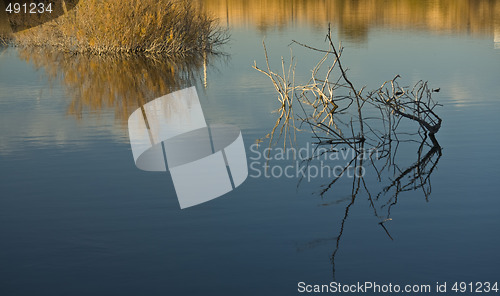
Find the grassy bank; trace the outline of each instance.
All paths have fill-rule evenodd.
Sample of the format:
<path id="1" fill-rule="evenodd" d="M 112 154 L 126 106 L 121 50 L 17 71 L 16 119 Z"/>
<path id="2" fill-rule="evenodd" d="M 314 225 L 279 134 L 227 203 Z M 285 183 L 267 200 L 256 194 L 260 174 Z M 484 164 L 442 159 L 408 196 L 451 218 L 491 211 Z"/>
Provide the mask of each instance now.
<path id="1" fill-rule="evenodd" d="M 108 0 L 81 0 L 75 8 L 59 18 L 34 28 L 18 32 L 14 36 L 14 43 L 20 46 L 33 47 L 48 47 L 71 52 L 83 52 L 97 54 L 115 53 L 154 54 L 163 54 L 169 56 L 191 56 L 213 51 L 216 46 L 225 42 L 226 38 L 225 32 L 218 28 L 215 20 L 195 6 L 188 0 L 128 0 L 124 1 Z"/>

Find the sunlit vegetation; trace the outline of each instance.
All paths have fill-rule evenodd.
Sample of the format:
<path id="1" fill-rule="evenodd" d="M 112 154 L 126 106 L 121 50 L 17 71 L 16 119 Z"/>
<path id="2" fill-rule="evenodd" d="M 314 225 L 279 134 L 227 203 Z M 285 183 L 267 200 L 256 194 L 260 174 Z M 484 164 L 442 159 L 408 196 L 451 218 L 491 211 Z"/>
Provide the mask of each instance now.
<path id="1" fill-rule="evenodd" d="M 15 43 L 21 46 L 49 47 L 69 52 L 84 52 L 98 54 L 114 53 L 151 54 L 161 54 L 169 56 L 191 56 L 214 51 L 216 46 L 225 42 L 227 38 L 225 32 L 218 28 L 216 21 L 188 0 L 129 0 L 125 1 L 107 0 L 80 0 L 76 7 L 57 19 L 27 30 L 15 33 Z"/>

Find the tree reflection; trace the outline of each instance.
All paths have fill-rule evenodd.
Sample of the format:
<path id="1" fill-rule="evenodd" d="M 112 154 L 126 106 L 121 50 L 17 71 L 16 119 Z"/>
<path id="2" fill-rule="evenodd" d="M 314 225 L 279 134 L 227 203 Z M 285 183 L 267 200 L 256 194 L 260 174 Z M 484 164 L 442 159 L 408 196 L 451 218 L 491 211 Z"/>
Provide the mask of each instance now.
<path id="1" fill-rule="evenodd" d="M 331 30 L 327 32 L 328 49 L 316 48 L 294 41 L 294 43 L 324 55 L 313 69 L 311 79 L 305 84 L 296 84 L 294 72 L 293 57 L 288 68 L 282 60 L 282 69 L 279 74 L 271 70 L 266 52 L 267 68 L 262 69 L 255 65 L 255 69 L 267 75 L 271 80 L 277 92 L 280 105 L 278 111 L 280 115 L 268 136 L 270 145 L 275 145 L 282 141 L 284 145 L 294 145 L 295 134 L 300 131 L 299 126 L 308 126 L 315 141 L 316 147 L 313 155 L 303 161 L 310 167 L 321 157 L 328 159 L 341 159 L 340 154 L 345 162 L 329 181 L 320 188 L 319 194 L 323 199 L 337 183 L 350 184 L 350 196 L 331 257 L 333 276 L 335 276 L 335 259 L 338 252 L 348 216 L 359 195 L 365 194 L 382 230 L 392 240 L 392 236 L 385 224 L 392 220 L 391 211 L 397 203 L 401 194 L 408 191 L 420 190 L 428 201 L 432 190 L 431 177 L 442 155 L 442 149 L 435 136 L 442 124 L 442 120 L 434 110 L 439 106 L 432 98 L 432 94 L 440 89 L 431 89 L 427 82 L 419 81 L 412 87 L 403 87 L 399 85 L 400 75 L 386 82 L 373 91 L 366 92 L 364 88 L 357 89 L 347 76 L 347 69 L 342 63 L 342 46 L 337 48 L 332 41 Z M 405 153 L 401 158 L 401 150 L 413 152 L 416 158 Z M 336 157 L 324 157 L 332 154 Z"/>

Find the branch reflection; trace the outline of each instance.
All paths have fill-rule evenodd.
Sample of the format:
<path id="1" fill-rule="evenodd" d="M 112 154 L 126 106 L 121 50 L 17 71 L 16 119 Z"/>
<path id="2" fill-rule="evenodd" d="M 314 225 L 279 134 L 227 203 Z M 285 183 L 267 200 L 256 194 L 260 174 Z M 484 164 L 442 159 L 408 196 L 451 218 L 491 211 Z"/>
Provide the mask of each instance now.
<path id="1" fill-rule="evenodd" d="M 346 207 L 331 258 L 333 278 L 335 275 L 335 261 L 351 208 L 361 194 L 366 195 L 379 225 L 390 240 L 394 239 L 386 225 L 391 219 L 391 211 L 402 193 L 419 189 L 428 201 L 432 190 L 431 177 L 442 155 L 442 149 L 435 136 L 443 121 L 435 111 L 440 105 L 433 100 L 432 95 L 441 89 L 431 89 L 427 82 L 419 81 L 412 87 L 403 87 L 399 85 L 399 75 L 385 82 L 378 88 L 366 93 L 365 88 L 357 89 L 347 76 L 347 70 L 342 62 L 343 46 L 337 48 L 333 41 L 330 27 L 326 38 L 328 45 L 327 49 L 316 48 L 294 41 L 294 43 L 313 51 L 322 53 L 324 55 L 313 69 L 311 79 L 305 84 L 295 84 L 295 66 L 292 60 L 288 68 L 282 60 L 282 75 L 271 70 L 265 46 L 266 68 L 262 69 L 255 64 L 254 68 L 269 77 L 278 94 L 279 116 L 271 132 L 265 137 L 269 139 L 269 145 L 276 145 L 281 139 L 284 146 L 295 144 L 295 134 L 304 130 L 296 126 L 308 125 L 316 145 L 313 155 L 304 160 L 307 167 L 315 166 L 315 170 L 318 171 L 317 161 L 321 158 L 331 160 L 343 160 L 345 164 L 338 166 L 340 172 L 335 172 L 329 182 L 321 186 L 319 194 L 324 199 L 330 192 L 333 187 L 341 183 L 350 189 L 349 203 Z M 328 167 L 328 177 L 332 170 Z M 301 176 L 300 183 L 305 176 Z"/>
<path id="2" fill-rule="evenodd" d="M 432 190 L 431 181 L 431 176 L 435 169 L 442 155 L 442 149 L 438 144 L 434 144 L 428 138 L 424 138 L 418 147 L 416 160 L 410 165 L 402 168 L 396 160 L 397 148 L 401 141 L 396 139 L 390 141 L 390 148 L 383 152 L 383 156 L 378 159 L 370 159 L 367 164 L 363 162 L 363 159 L 358 160 L 360 155 L 356 154 L 355 162 L 359 169 L 366 165 L 371 166 L 380 184 L 384 184 L 382 189 L 375 190 L 369 187 L 374 183 L 366 181 L 365 175 L 354 175 L 352 182 L 352 189 L 350 203 L 346 206 L 344 215 L 341 221 L 335 244 L 334 250 L 331 255 L 332 273 L 335 279 L 335 260 L 340 247 L 341 240 L 344 232 L 346 223 L 351 209 L 358 197 L 362 192 L 366 193 L 373 213 L 380 222 L 378 223 L 390 240 L 394 239 L 385 223 L 392 220 L 391 215 L 391 211 L 398 202 L 399 194 L 409 191 L 421 190 L 427 201 L 429 200 Z M 331 189 L 333 185 L 331 181 L 320 194 L 324 194 Z M 360 144 L 359 149 L 364 150 L 364 144 Z"/>

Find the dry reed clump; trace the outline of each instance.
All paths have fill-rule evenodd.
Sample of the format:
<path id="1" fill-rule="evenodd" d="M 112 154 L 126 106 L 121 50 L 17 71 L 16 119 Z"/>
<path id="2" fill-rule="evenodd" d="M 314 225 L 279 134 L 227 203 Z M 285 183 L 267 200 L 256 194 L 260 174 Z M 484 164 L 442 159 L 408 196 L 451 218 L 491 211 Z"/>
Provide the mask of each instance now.
<path id="1" fill-rule="evenodd" d="M 190 56 L 208 52 L 213 52 L 215 47 L 225 42 L 227 38 L 225 31 L 217 27 L 216 21 L 199 9 L 193 6 L 189 0 L 130 0 L 126 1 L 106 0 L 80 0 L 76 7 L 61 17 L 37 27 L 16 33 L 15 42 L 22 46 L 31 46 L 50 47 L 72 52 L 100 54 L 108 53 L 161 54 L 169 56 Z"/>

